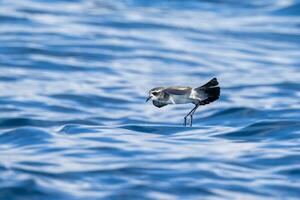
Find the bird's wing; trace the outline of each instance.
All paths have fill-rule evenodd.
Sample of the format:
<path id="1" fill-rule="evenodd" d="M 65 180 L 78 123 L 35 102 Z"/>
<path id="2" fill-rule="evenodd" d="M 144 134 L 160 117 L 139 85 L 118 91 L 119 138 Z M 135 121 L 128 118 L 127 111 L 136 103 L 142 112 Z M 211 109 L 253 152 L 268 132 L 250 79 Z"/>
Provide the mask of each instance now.
<path id="1" fill-rule="evenodd" d="M 193 93 L 193 98 L 197 98 L 201 101 L 199 103 L 202 105 L 204 105 L 212 102 L 218 99 L 219 99 L 220 93 L 220 87 L 218 87 L 218 83 L 219 84 L 216 78 L 214 78 L 202 86 L 194 89 L 193 90 L 192 95 Z"/>
<path id="2" fill-rule="evenodd" d="M 166 103 L 158 102 L 160 101 L 153 100 L 152 102 L 154 103 L 152 104 L 159 108 L 163 107 L 167 105 Z"/>
<path id="3" fill-rule="evenodd" d="M 190 93 L 192 88 L 190 87 L 170 87 L 168 88 L 167 88 L 163 91 L 167 94 L 172 95 L 185 95 L 189 93 Z"/>

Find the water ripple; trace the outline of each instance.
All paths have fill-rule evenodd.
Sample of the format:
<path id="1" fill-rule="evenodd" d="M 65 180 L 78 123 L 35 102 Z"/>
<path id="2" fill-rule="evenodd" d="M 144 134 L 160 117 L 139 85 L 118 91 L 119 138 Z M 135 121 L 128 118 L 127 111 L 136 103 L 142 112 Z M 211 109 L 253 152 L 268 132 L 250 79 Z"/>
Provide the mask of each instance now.
<path id="1" fill-rule="evenodd" d="M 36 144 L 41 144 L 48 143 L 52 136 L 52 135 L 42 130 L 34 128 L 20 128 L 14 130 L 8 131 L 1 133 L 0 138 L 1 145 L 2 144 L 7 145 L 9 144 L 15 146 L 31 145 Z M 30 143 L 27 142 L 30 141 Z"/>
<path id="2" fill-rule="evenodd" d="M 257 122 L 242 128 L 242 129 L 235 131 L 219 135 L 218 136 L 232 139 L 249 141 L 250 140 L 259 140 L 263 139 L 270 140 L 280 140 L 282 141 L 286 139 L 291 140 L 295 139 L 295 138 L 299 137 L 299 133 L 297 133 L 297 129 L 298 131 L 300 127 L 300 125 L 299 121 L 263 121 L 261 122 Z"/>
<path id="3" fill-rule="evenodd" d="M 189 199 L 199 198 L 204 199 L 298 199 L 300 192 L 299 172 L 300 96 L 299 71 L 300 33 L 299 0 L 281 1 L 238 1 L 234 0 L 220 1 L 166 1 L 128 0 L 114 1 L 92 0 L 53 1 L 29 0 L 18 1 L 2 0 L 0 4 L 0 149 L 0 199 Z M 218 77 L 222 90 L 222 95 L 216 103 L 200 107 L 195 114 L 193 127 L 183 127 L 183 118 L 193 105 L 169 106 L 159 109 L 145 102 L 149 89 L 157 86 L 180 85 L 199 86 L 212 77 Z"/>

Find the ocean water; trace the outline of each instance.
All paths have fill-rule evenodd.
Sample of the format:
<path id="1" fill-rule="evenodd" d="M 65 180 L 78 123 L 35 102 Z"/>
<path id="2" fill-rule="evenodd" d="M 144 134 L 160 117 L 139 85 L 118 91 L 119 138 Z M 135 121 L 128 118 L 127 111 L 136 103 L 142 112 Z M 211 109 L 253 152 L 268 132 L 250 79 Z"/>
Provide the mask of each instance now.
<path id="1" fill-rule="evenodd" d="M 61 199 L 65 200 L 132 199 L 179 199 L 300 199 L 300 0 L 256 0 L 250 1 L 228 0 L 185 0 L 119 0 L 113 1 L 95 0 L 0 0 L 0 200 L 48 200 Z M 194 105 L 167 106 L 159 109 L 145 102 L 149 89 L 159 86 L 181 85 L 200 86 L 213 77 L 217 77 L 222 88 L 220 100 L 199 108 L 194 117 L 193 127 L 183 127 L 183 117 Z"/>

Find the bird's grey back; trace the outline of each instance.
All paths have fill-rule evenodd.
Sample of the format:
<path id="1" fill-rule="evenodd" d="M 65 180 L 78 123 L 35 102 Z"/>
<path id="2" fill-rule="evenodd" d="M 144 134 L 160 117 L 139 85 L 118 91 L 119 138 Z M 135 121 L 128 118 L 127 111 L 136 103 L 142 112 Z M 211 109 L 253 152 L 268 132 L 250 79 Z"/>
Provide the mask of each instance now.
<path id="1" fill-rule="evenodd" d="M 190 87 L 175 86 L 173 87 L 169 87 L 164 90 L 164 92 L 168 97 L 167 103 L 170 104 L 181 104 L 190 103 L 193 101 L 190 99 L 190 95 L 192 91 L 192 88 Z"/>
<path id="2" fill-rule="evenodd" d="M 169 87 L 165 89 L 164 88 L 164 92 L 170 95 L 189 95 L 192 89 L 191 87 L 177 86 L 173 86 L 175 87 Z"/>

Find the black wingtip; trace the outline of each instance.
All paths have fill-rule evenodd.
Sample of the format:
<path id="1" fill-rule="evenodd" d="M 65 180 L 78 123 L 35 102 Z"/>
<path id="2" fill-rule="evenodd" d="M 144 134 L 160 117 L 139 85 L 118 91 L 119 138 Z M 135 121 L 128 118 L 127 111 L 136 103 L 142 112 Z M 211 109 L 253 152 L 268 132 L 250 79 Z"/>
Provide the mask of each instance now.
<path id="1" fill-rule="evenodd" d="M 218 81 L 216 77 L 212 79 L 204 85 L 202 86 L 205 87 L 213 87 L 218 86 L 219 82 L 218 84 Z"/>
<path id="2" fill-rule="evenodd" d="M 209 87 L 211 88 L 207 88 L 204 90 L 207 96 L 207 98 L 199 103 L 202 105 L 208 104 L 215 101 L 219 99 L 220 95 L 220 87 Z"/>
<path id="3" fill-rule="evenodd" d="M 212 79 L 205 84 L 200 87 L 196 88 L 197 89 L 204 89 L 212 87 L 215 87 L 219 85 L 219 83 L 217 79 L 218 78 L 214 78 Z"/>
<path id="4" fill-rule="evenodd" d="M 220 93 L 220 87 L 218 87 L 219 84 L 217 78 L 214 78 L 212 79 L 202 86 L 198 88 L 196 88 L 196 91 L 203 92 L 207 95 L 207 98 L 201 101 L 200 104 L 203 105 L 208 104 L 215 101 L 219 99 Z"/>

